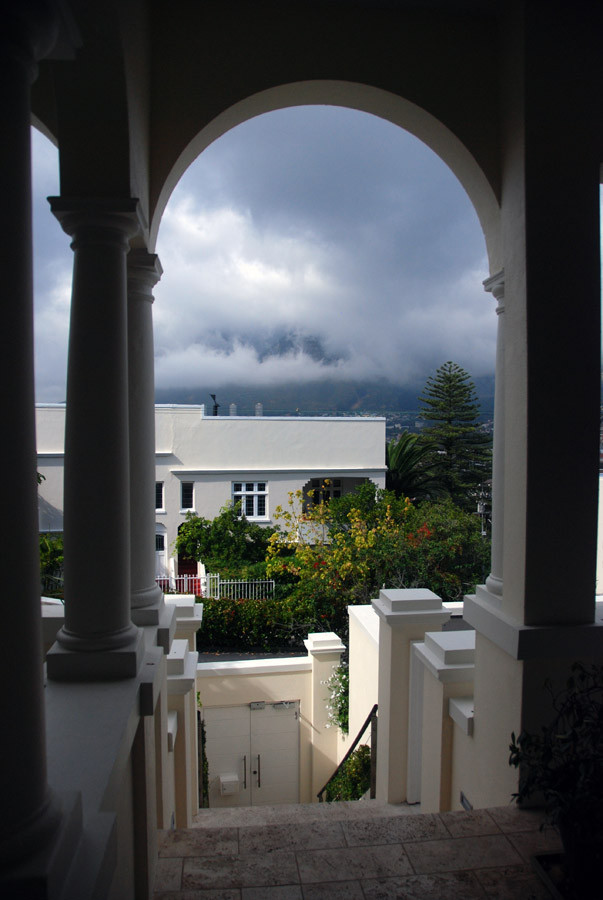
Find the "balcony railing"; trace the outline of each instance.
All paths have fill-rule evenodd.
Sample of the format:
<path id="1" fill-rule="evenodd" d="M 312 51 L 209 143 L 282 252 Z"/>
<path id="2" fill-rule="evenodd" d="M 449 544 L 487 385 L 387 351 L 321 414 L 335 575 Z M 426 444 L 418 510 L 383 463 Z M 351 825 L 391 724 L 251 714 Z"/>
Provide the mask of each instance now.
<path id="1" fill-rule="evenodd" d="M 194 596 L 239 599 L 261 599 L 274 596 L 275 580 L 265 579 L 222 579 L 218 573 L 209 573 L 205 575 L 160 576 L 155 580 L 163 592 L 196 594 Z"/>

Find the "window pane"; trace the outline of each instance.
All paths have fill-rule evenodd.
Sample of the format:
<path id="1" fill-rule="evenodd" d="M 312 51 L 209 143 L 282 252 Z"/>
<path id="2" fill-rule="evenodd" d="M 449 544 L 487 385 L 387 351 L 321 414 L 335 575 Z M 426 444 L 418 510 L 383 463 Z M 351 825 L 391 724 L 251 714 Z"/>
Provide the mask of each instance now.
<path id="1" fill-rule="evenodd" d="M 156 482 L 156 488 L 155 509 L 163 509 L 163 482 Z"/>
<path id="2" fill-rule="evenodd" d="M 181 501 L 181 508 L 186 509 L 193 509 L 193 483 L 189 482 L 182 482 Z"/>
<path id="3" fill-rule="evenodd" d="M 156 543 L 156 547 L 155 545 L 156 552 L 161 552 L 165 550 L 164 543 L 164 534 L 155 534 Z"/>
<path id="4" fill-rule="evenodd" d="M 245 488 L 247 492 L 252 492 L 254 489 L 254 484 L 252 483 L 246 483 Z"/>
<path id="5" fill-rule="evenodd" d="M 257 496 L 257 516 L 266 516 L 266 500 L 265 496 Z"/>
<path id="6" fill-rule="evenodd" d="M 242 483 L 234 483 L 234 487 L 233 485 L 234 491 L 235 493 L 240 492 L 241 492 L 242 488 Z"/>
<path id="7" fill-rule="evenodd" d="M 261 482 L 257 484 L 257 490 L 260 492 L 264 492 L 266 489 L 265 483 Z"/>
<path id="8" fill-rule="evenodd" d="M 254 500 L 253 496 L 245 496 L 245 516 L 254 516 Z"/>

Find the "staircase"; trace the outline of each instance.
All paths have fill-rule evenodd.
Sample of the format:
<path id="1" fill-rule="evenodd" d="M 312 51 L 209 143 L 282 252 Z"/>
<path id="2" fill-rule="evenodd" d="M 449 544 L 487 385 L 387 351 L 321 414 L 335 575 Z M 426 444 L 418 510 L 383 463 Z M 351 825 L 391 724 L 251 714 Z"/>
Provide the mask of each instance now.
<path id="1" fill-rule="evenodd" d="M 237 808 L 200 811 L 191 829 L 161 832 L 154 900 L 266 900 L 336 900 L 387 900 L 391 898 L 420 898 L 424 900 L 446 900 L 503 897 L 515 900 L 544 900 L 550 896 L 529 867 L 532 853 L 556 852 L 561 848 L 555 831 L 540 831 L 541 813 L 508 807 L 424 815 L 406 804 L 390 805 L 368 800 L 343 803 Z"/>

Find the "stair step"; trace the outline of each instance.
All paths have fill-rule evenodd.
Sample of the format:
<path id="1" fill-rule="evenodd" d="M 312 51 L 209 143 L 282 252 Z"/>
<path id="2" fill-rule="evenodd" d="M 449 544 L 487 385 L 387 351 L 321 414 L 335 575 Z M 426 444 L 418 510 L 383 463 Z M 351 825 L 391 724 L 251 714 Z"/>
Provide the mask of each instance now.
<path id="1" fill-rule="evenodd" d="M 243 827 L 247 826 L 281 824 L 321 821 L 343 821 L 370 818 L 421 814 L 420 805 L 396 804 L 388 804 L 375 800 L 362 800 L 331 803 L 295 804 L 287 804 L 275 806 L 236 807 L 201 810 L 193 819 L 193 828 Z"/>

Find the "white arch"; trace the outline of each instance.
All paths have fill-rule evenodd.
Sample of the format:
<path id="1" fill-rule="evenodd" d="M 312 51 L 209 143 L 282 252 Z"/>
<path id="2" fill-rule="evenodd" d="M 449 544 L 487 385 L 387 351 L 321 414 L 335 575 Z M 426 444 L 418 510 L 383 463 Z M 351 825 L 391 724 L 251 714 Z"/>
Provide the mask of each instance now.
<path id="1" fill-rule="evenodd" d="M 436 118 L 417 105 L 393 93 L 364 84 L 342 81 L 321 81 L 317 80 L 286 84 L 254 94 L 230 107 L 205 126 L 183 151 L 170 172 L 161 190 L 153 213 L 150 231 L 150 249 L 155 247 L 161 219 L 170 196 L 185 171 L 207 146 L 231 129 L 245 121 L 267 112 L 289 107 L 309 105 L 327 105 L 344 107 L 373 114 L 401 127 L 421 140 L 443 160 L 459 180 L 474 206 L 485 237 L 491 272 L 497 272 L 502 266 L 500 239 L 500 210 L 496 196 L 484 173 L 463 143 Z"/>

